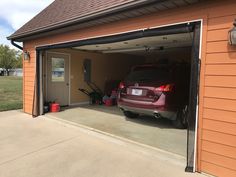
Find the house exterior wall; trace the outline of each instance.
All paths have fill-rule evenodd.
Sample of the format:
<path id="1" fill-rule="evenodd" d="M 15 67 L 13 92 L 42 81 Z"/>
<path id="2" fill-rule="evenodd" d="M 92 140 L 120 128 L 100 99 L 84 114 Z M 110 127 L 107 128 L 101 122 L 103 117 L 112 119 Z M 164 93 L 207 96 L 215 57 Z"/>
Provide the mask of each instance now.
<path id="1" fill-rule="evenodd" d="M 24 48 L 31 52 L 31 61 L 24 61 L 24 111 L 30 114 L 32 110 L 35 70 L 35 60 L 36 56 L 35 47 L 37 46 L 81 39 L 135 30 L 143 28 L 147 28 L 199 19 L 203 20 L 201 48 L 201 66 L 200 83 L 199 108 L 197 156 L 197 171 L 203 172 L 218 176 L 230 177 L 236 176 L 236 86 L 236 47 L 229 46 L 227 40 L 228 33 L 236 16 L 236 1 L 210 1 L 187 7 L 162 12 L 131 19 L 124 20 L 87 29 L 83 29 L 72 32 L 38 39 L 24 42 Z"/>

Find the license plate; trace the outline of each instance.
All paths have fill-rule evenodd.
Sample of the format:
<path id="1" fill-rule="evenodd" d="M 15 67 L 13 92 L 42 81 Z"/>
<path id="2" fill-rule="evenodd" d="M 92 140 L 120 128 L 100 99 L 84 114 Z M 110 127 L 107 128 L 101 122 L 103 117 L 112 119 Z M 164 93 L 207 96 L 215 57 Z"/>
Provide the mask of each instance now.
<path id="1" fill-rule="evenodd" d="M 142 95 L 142 90 L 138 89 L 132 89 L 132 95 L 134 95 L 138 96 Z"/>

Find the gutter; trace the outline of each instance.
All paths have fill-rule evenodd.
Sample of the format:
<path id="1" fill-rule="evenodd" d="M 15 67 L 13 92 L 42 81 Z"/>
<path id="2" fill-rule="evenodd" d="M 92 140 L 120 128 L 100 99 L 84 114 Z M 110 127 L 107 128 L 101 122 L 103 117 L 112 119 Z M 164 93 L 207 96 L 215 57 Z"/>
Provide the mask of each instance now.
<path id="1" fill-rule="evenodd" d="M 11 40 L 11 44 L 17 48 L 23 51 L 23 47 L 19 46 L 21 45 L 16 44 L 14 40 Z"/>
<path id="2" fill-rule="evenodd" d="M 99 11 L 94 13 L 88 14 L 80 17 L 74 18 L 72 18 L 63 22 L 58 23 L 53 25 L 47 26 L 39 29 L 39 28 L 33 31 L 30 31 L 13 36 L 15 35 L 13 35 L 6 38 L 9 40 L 15 39 L 20 39 L 34 35 L 40 34 L 41 33 L 50 31 L 55 30 L 61 28 L 68 27 L 77 24 L 85 22 L 92 20 L 96 20 L 96 18 L 101 18 L 105 17 L 109 15 L 113 15 L 114 14 L 123 12 L 127 10 L 131 10 L 138 7 L 143 7 L 144 5 L 148 5 L 160 3 L 165 1 L 167 0 L 141 0 L 137 1 L 132 1 L 125 4 L 108 9 Z"/>

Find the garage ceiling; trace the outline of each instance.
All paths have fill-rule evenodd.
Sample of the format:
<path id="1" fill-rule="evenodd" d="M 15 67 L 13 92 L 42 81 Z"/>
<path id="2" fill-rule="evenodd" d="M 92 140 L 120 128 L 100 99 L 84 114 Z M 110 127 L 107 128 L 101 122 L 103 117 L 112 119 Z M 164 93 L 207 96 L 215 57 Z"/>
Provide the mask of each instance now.
<path id="1" fill-rule="evenodd" d="M 192 45 L 192 40 L 193 34 L 191 33 L 183 33 L 179 34 L 175 34 L 162 36 L 147 37 L 141 38 L 125 41 L 118 42 L 105 44 L 98 44 L 75 47 L 75 49 L 79 50 L 106 53 L 130 53 L 150 51 L 155 51 L 162 50 L 167 48 L 171 48 L 188 47 Z"/>

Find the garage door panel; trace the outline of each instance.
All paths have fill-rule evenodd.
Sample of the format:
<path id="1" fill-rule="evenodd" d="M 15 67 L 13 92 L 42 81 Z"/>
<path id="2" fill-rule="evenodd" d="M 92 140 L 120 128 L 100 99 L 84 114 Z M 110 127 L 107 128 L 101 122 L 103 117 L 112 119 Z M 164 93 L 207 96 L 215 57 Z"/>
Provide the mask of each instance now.
<path id="1" fill-rule="evenodd" d="M 205 108 L 209 108 L 221 110 L 232 111 L 236 112 L 236 100 L 219 99 L 215 98 L 204 98 L 204 106 Z"/>
<path id="2" fill-rule="evenodd" d="M 232 76 L 236 76 L 236 64 L 229 64 L 231 65 L 223 64 L 218 64 L 214 65 L 206 65 L 206 69 L 205 74 L 208 75 L 213 75 L 228 76 L 226 75 Z M 231 82 L 233 82 L 232 80 Z M 236 77 L 235 78 L 236 80 Z"/>
<path id="3" fill-rule="evenodd" d="M 205 86 L 209 86 L 224 87 L 236 88 L 236 82 L 232 82 L 235 80 L 236 80 L 236 77 L 234 76 L 206 76 L 205 79 Z"/>
<path id="4" fill-rule="evenodd" d="M 232 123 L 236 123 L 236 112 L 228 111 L 219 110 L 211 109 L 204 108 L 203 113 L 203 118 L 205 118 L 215 120 L 227 122 Z"/>
<path id="5" fill-rule="evenodd" d="M 219 144 L 226 145 L 233 147 L 236 147 L 236 136 L 234 135 L 227 134 L 219 132 L 217 132 L 209 130 L 203 130 L 202 133 L 202 140 L 206 140 L 214 143 L 214 142 Z"/>
<path id="6" fill-rule="evenodd" d="M 206 57 L 206 64 L 231 64 L 236 63 L 236 52 L 232 52 L 228 53 L 215 53 L 207 54 Z"/>
<path id="7" fill-rule="evenodd" d="M 201 164 L 201 170 L 204 172 L 218 176 L 225 177 L 235 177 L 236 175 L 236 171 L 234 170 L 233 170 L 223 167 L 210 163 L 202 161 Z"/>
<path id="8" fill-rule="evenodd" d="M 236 137 L 236 124 L 229 123 L 225 122 L 217 121 L 213 120 L 203 119 L 203 128 L 207 130 L 210 130 L 224 133 L 232 135 L 235 135 Z"/>
<path id="9" fill-rule="evenodd" d="M 227 157 L 231 158 L 236 159 L 236 147 L 233 147 L 225 145 L 215 143 L 208 141 L 203 140 L 202 143 L 202 150 L 215 154 L 216 154 Z"/>
<path id="10" fill-rule="evenodd" d="M 236 88 L 227 88 L 211 87 L 205 87 L 205 90 L 204 95 L 207 97 L 221 98 L 232 99 L 236 99 Z"/>
<path id="11" fill-rule="evenodd" d="M 232 170 L 236 170 L 236 159 L 231 158 L 220 155 L 214 154 L 215 153 L 211 153 L 204 151 L 202 151 L 202 160 L 206 162 L 207 162 L 220 166 L 231 169 Z"/>

